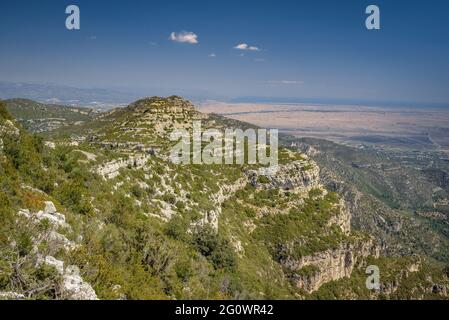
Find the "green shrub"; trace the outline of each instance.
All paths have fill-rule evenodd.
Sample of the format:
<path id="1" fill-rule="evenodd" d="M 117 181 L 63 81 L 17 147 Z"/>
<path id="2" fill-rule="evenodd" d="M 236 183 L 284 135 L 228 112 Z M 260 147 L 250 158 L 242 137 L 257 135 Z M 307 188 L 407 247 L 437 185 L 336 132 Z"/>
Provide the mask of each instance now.
<path id="1" fill-rule="evenodd" d="M 172 205 L 175 205 L 176 203 L 176 197 L 172 194 L 167 193 L 162 196 L 162 200 Z"/>
<path id="2" fill-rule="evenodd" d="M 269 178 L 266 176 L 260 175 L 258 178 L 258 182 L 264 184 L 266 184 L 270 182 Z"/>
<path id="3" fill-rule="evenodd" d="M 204 256 L 210 260 L 216 269 L 228 268 L 232 268 L 236 265 L 236 260 L 234 252 L 228 240 L 215 233 L 215 231 L 209 226 L 204 226 L 195 233 L 193 242 L 196 249 Z"/>
<path id="4" fill-rule="evenodd" d="M 92 207 L 89 201 L 85 195 L 86 191 L 82 184 L 78 181 L 68 181 L 63 183 L 57 191 L 55 195 L 60 202 L 76 213 L 86 215 L 92 213 Z"/>
<path id="5" fill-rule="evenodd" d="M 174 217 L 169 221 L 165 227 L 165 234 L 175 239 L 180 240 L 186 240 L 187 236 L 187 233 L 189 225 L 189 221 L 188 221 L 179 215 Z"/>
<path id="6" fill-rule="evenodd" d="M 131 188 L 131 192 L 137 199 L 141 199 L 143 196 L 143 192 L 141 188 L 137 185 L 133 185 Z"/>

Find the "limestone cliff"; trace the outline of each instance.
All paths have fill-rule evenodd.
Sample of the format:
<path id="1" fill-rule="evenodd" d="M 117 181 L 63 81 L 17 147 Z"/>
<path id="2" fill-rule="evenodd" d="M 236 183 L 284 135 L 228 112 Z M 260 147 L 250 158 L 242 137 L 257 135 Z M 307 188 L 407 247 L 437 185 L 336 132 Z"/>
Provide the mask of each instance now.
<path id="1" fill-rule="evenodd" d="M 332 204 L 332 213 L 328 218 L 318 236 L 329 234 L 338 243 L 325 250 L 319 250 L 309 255 L 305 255 L 298 259 L 294 257 L 294 242 L 298 242 L 303 246 L 307 246 L 309 241 L 314 240 L 312 236 L 304 237 L 298 235 L 299 239 L 283 245 L 284 257 L 280 262 L 294 285 L 308 293 L 318 290 L 323 284 L 346 277 L 350 277 L 357 264 L 368 256 L 378 257 L 380 249 L 373 239 L 367 236 L 355 235 L 351 233 L 351 214 L 344 199 L 338 199 L 336 203 Z M 307 158 L 303 160 L 295 161 L 281 166 L 275 175 L 262 176 L 258 171 L 252 170 L 247 172 L 247 176 L 251 185 L 258 189 L 276 189 L 292 193 L 305 195 L 306 199 L 310 197 L 320 199 L 328 193 L 322 186 L 320 175 L 320 169 L 314 161 Z M 308 192 L 314 189 L 319 190 L 318 195 L 314 196 Z M 266 210 L 265 214 L 272 214 L 277 210 Z M 294 209 L 295 204 L 286 206 Z M 318 215 L 314 220 L 319 223 Z"/>
<path id="2" fill-rule="evenodd" d="M 249 170 L 247 173 L 248 181 L 255 187 L 265 189 L 298 190 L 309 190 L 319 185 L 319 175 L 320 171 L 316 163 L 310 160 L 301 160 L 282 165 L 279 165 L 275 174 L 271 175 L 262 175 L 260 170 Z M 267 178 L 260 178 L 261 176 Z"/>
<path id="3" fill-rule="evenodd" d="M 292 280 L 297 287 L 304 290 L 308 293 L 316 291 L 324 284 L 328 282 L 346 277 L 350 277 L 357 263 L 362 259 L 369 256 L 378 257 L 379 253 L 378 247 L 374 244 L 372 240 L 361 239 L 351 243 L 341 243 L 337 249 L 331 249 L 308 256 L 303 257 L 299 260 L 286 259 L 283 263 L 284 267 L 294 272 Z"/>

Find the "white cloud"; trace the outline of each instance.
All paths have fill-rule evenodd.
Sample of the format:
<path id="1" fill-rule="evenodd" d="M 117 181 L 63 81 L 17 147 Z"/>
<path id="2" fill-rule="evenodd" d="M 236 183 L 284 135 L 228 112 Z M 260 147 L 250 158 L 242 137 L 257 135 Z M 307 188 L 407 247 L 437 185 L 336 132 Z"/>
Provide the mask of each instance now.
<path id="1" fill-rule="evenodd" d="M 210 55 L 209 53 L 209 57 L 214 58 L 216 57 L 216 54 L 215 53 L 211 53 Z"/>
<path id="2" fill-rule="evenodd" d="M 272 80 L 274 81 L 269 81 L 270 84 L 277 85 L 300 85 L 304 84 L 304 81 L 290 80 Z"/>
<path id="3" fill-rule="evenodd" d="M 196 34 L 192 32 L 182 31 L 183 32 L 175 33 L 177 32 L 172 32 L 169 38 L 169 40 L 170 40 L 182 43 L 194 44 L 198 44 L 198 37 Z"/>
<path id="4" fill-rule="evenodd" d="M 248 48 L 248 45 L 243 43 L 244 44 L 238 44 L 238 45 L 234 47 L 234 49 L 245 50 Z"/>
<path id="5" fill-rule="evenodd" d="M 242 43 L 237 45 L 233 48 L 236 49 L 241 50 L 256 51 L 260 51 L 260 48 L 259 48 L 255 46 L 251 46 L 245 43 Z"/>

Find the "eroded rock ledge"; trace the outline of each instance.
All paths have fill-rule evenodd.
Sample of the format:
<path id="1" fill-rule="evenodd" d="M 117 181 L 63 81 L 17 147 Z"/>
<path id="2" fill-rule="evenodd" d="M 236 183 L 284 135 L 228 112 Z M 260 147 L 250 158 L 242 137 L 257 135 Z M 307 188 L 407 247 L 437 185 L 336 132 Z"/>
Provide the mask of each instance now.
<path id="1" fill-rule="evenodd" d="M 307 293 L 311 293 L 319 289 L 323 284 L 346 277 L 350 277 L 357 263 L 362 259 L 369 256 L 379 257 L 379 248 L 374 244 L 372 240 L 367 240 L 362 239 L 353 243 L 343 243 L 336 249 L 331 249 L 308 256 L 303 257 L 299 260 L 293 260 L 289 258 L 282 263 L 285 268 L 293 271 L 293 276 L 292 280 L 298 288 L 305 290 Z"/>

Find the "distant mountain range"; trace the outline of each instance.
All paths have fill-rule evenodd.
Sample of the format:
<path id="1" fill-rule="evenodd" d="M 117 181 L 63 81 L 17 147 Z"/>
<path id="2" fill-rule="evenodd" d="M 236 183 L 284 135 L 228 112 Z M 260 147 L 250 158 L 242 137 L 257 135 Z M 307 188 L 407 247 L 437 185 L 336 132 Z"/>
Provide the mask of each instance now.
<path id="1" fill-rule="evenodd" d="M 112 109 L 116 107 L 124 107 L 143 96 L 152 96 L 155 92 L 168 96 L 172 95 L 174 90 L 169 88 L 150 87 L 132 88 L 82 88 L 70 86 L 54 84 L 46 84 L 19 82 L 12 82 L 0 81 L 0 99 L 4 100 L 18 98 L 30 99 L 45 104 L 49 104 L 62 105 L 76 107 L 85 107 L 103 111 Z M 218 97 L 206 91 L 200 91 L 188 92 L 176 88 L 175 92 L 180 92 L 191 100 L 196 102 L 209 100 L 213 95 L 214 99 L 227 100 L 227 98 L 222 96 Z"/>
<path id="2" fill-rule="evenodd" d="M 20 97 L 46 103 L 62 105 L 89 107 L 99 109 L 108 109 L 127 104 L 137 99 L 139 95 L 131 93 L 106 89 L 85 89 L 60 85 L 48 84 L 16 83 L 0 81 L 0 99 L 10 99 Z"/>
<path id="3" fill-rule="evenodd" d="M 29 99 L 46 104 L 52 104 L 93 108 L 99 110 L 108 110 L 120 106 L 125 106 L 138 99 L 143 96 L 152 96 L 155 92 L 167 96 L 173 95 L 173 89 L 163 88 L 82 88 L 70 86 L 54 84 L 44 84 L 20 82 L 12 82 L 0 81 L 0 99 L 7 100 L 5 99 L 22 98 Z M 449 104 L 405 102 L 371 101 L 364 101 L 333 99 L 290 97 L 262 97 L 252 96 L 232 97 L 217 95 L 211 92 L 198 90 L 193 92 L 184 90 L 176 89 L 175 92 L 179 93 L 196 103 L 212 100 L 223 101 L 230 103 L 291 104 L 297 104 L 301 103 L 310 104 L 351 105 L 377 106 L 425 108 L 449 108 Z"/>

